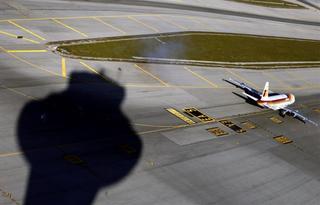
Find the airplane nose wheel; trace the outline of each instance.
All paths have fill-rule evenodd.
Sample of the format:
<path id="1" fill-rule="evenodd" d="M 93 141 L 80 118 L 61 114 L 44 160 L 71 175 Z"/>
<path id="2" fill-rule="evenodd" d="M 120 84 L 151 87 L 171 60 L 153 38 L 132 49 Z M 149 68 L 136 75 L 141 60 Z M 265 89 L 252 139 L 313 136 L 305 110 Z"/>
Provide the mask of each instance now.
<path id="1" fill-rule="evenodd" d="M 286 112 L 284 110 L 280 110 L 279 113 L 280 116 L 284 118 L 286 116 Z"/>

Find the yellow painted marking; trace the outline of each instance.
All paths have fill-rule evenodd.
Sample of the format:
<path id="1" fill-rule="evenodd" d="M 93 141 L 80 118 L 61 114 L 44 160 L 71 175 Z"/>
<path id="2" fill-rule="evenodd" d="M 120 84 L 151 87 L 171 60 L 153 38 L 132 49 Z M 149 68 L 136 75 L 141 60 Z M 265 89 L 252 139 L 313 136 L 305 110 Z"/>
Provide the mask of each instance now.
<path id="1" fill-rule="evenodd" d="M 80 64 L 84 66 L 85 68 L 94 73 L 98 75 L 107 81 L 110 81 L 110 79 L 106 78 L 107 77 L 101 74 L 97 71 L 91 66 L 81 61 L 80 60 Z"/>
<path id="2" fill-rule="evenodd" d="M 219 120 L 220 123 L 228 127 L 234 131 L 238 133 L 242 133 L 246 132 L 246 130 L 233 123 L 233 122 L 227 119 L 228 120 Z"/>
<path id="3" fill-rule="evenodd" d="M 129 87 L 139 87 L 154 88 L 169 88 L 166 86 L 161 85 L 147 84 L 141 84 L 127 83 L 129 84 L 124 84 L 124 86 Z"/>
<path id="4" fill-rule="evenodd" d="M 157 88 L 173 88 L 190 89 L 212 89 L 212 86 L 198 86 L 180 85 L 171 85 L 167 86 L 151 84 L 139 84 L 127 83 L 129 84 L 124 84 L 124 86 L 129 87 L 140 87 Z M 218 87 L 220 88 L 215 88 L 218 89 L 234 89 L 230 87 Z"/>
<path id="5" fill-rule="evenodd" d="M 99 22 L 109 27 L 110 27 L 115 30 L 123 34 L 126 34 L 126 32 L 120 29 L 109 23 L 104 21 L 101 19 L 97 17 L 94 17 L 92 18 Z"/>
<path id="6" fill-rule="evenodd" d="M 214 87 L 210 86 L 199 86 L 185 85 L 170 85 L 170 87 L 181 88 L 188 88 L 203 89 L 211 89 Z M 218 87 L 221 88 L 228 88 L 226 87 Z"/>
<path id="7" fill-rule="evenodd" d="M 20 203 L 13 197 L 13 193 L 8 192 L 4 190 L 1 188 L 0 189 L 0 194 L 5 198 L 11 202 L 11 203 L 16 205 L 20 205 Z"/>
<path id="8" fill-rule="evenodd" d="M 184 67 L 185 69 L 197 77 L 201 79 L 213 87 L 217 88 L 218 86 L 217 85 L 213 83 L 209 80 L 197 73 L 193 71 L 187 67 Z"/>
<path id="9" fill-rule="evenodd" d="M 26 28 L 20 25 L 13 21 L 9 20 L 8 22 L 13 25 L 32 35 L 43 41 L 47 40 L 46 39 L 37 34 Z"/>
<path id="10" fill-rule="evenodd" d="M 196 23 L 204 26 L 205 24 L 199 20 L 195 17 L 191 16 L 187 16 L 185 17 Z"/>
<path id="11" fill-rule="evenodd" d="M 127 17 L 127 15 L 103 15 L 101 16 L 65 16 L 63 17 L 59 16 L 38 18 L 32 18 L 14 19 L 4 19 L 0 20 L 0 22 L 4 22 L 9 20 L 14 21 L 32 21 L 56 19 L 60 20 L 77 19 L 87 19 L 95 17 L 100 18 L 120 18 Z M 130 16 L 156 16 L 160 14 L 153 14 L 149 13 L 151 14 L 133 14 Z"/>
<path id="12" fill-rule="evenodd" d="M 230 134 L 229 133 L 225 131 L 218 127 L 212 127 L 214 128 L 210 128 L 206 129 L 207 131 L 213 134 L 218 137 L 226 135 Z"/>
<path id="13" fill-rule="evenodd" d="M 165 128 L 157 129 L 149 131 L 140 132 L 137 134 L 142 135 L 143 135 L 147 134 L 160 132 L 165 131 L 173 130 L 181 128 L 191 127 L 199 125 L 203 125 L 208 124 L 213 122 L 199 122 L 201 123 L 188 124 L 174 127 L 170 128 Z"/>
<path id="14" fill-rule="evenodd" d="M 136 64 L 134 66 L 146 74 L 150 76 L 158 81 L 163 85 L 167 87 L 169 87 L 169 84 L 166 83 L 162 80 L 156 76 L 149 72 L 145 70 L 141 67 Z"/>
<path id="15" fill-rule="evenodd" d="M 8 53 L 40 53 L 47 52 L 47 50 L 7 50 Z"/>
<path id="16" fill-rule="evenodd" d="M 66 78 L 67 74 L 66 67 L 66 60 L 67 59 L 63 58 L 61 60 L 61 72 L 63 77 Z"/>
<path id="17" fill-rule="evenodd" d="M 141 21 L 137 19 L 132 16 L 128 16 L 128 18 L 146 27 L 156 32 L 161 32 L 159 30 Z"/>
<path id="18" fill-rule="evenodd" d="M 173 128 L 165 128 L 159 129 L 148 131 L 140 132 L 137 134 L 142 135 L 148 134 L 155 133 L 163 131 L 167 131 L 177 129 L 177 128 L 188 127 L 188 125 L 184 125 L 184 126 Z"/>
<path id="19" fill-rule="evenodd" d="M 249 84 L 255 88 L 255 89 L 259 89 L 259 87 L 255 84 L 249 81 L 238 74 L 234 72 L 229 69 L 225 69 L 225 71 L 229 72 L 231 74 L 240 79 L 248 84 Z"/>
<path id="20" fill-rule="evenodd" d="M 34 97 L 26 94 L 20 91 L 13 88 L 8 87 L 4 85 L 0 85 L 0 87 L 1 87 L 14 93 L 28 98 L 33 100 L 37 100 L 38 99 Z"/>
<path id="21" fill-rule="evenodd" d="M 320 108 L 315 108 L 312 110 L 318 113 L 320 113 Z"/>
<path id="22" fill-rule="evenodd" d="M 4 48 L 0 46 L 0 49 L 5 52 L 9 55 L 18 60 L 31 66 L 32 67 L 37 69 L 40 70 L 47 72 L 53 75 L 61 77 L 61 75 L 52 71 L 46 69 L 40 66 L 34 64 L 20 57 L 15 55 L 12 53 L 8 53 Z"/>
<path id="23" fill-rule="evenodd" d="M 161 15 L 158 15 L 159 18 L 164 21 L 167 22 L 167 23 L 177 27 L 184 30 L 188 30 L 189 29 L 172 21 L 167 20 L 166 18 Z"/>
<path id="24" fill-rule="evenodd" d="M 81 61 L 80 60 L 80 64 L 81 64 L 90 71 L 91 71 L 99 75 L 101 74 L 92 67 L 85 63 Z"/>
<path id="25" fill-rule="evenodd" d="M 6 32 L 2 31 L 0 31 L 0 35 L 1 34 L 15 38 L 17 38 L 17 35 Z"/>
<path id="26" fill-rule="evenodd" d="M 176 126 L 162 125 L 152 125 L 139 123 L 135 123 L 134 125 L 144 127 L 148 127 L 163 128 L 173 128 L 178 126 Z M 177 125 L 179 126 L 181 125 Z"/>
<path id="27" fill-rule="evenodd" d="M 274 137 L 273 138 L 273 139 L 280 143 L 285 144 L 292 143 L 293 141 L 287 137 L 282 135 Z"/>
<path id="28" fill-rule="evenodd" d="M 79 34 L 85 37 L 89 37 L 87 35 L 80 31 L 68 25 L 67 25 L 64 23 L 56 19 L 50 19 L 56 23 L 61 25 Z"/>
<path id="29" fill-rule="evenodd" d="M 151 160 L 147 160 L 146 162 L 149 167 L 154 167 L 155 166 L 155 162 Z"/>
<path id="30" fill-rule="evenodd" d="M 215 121 L 215 119 L 210 117 L 207 115 L 203 113 L 197 109 L 193 107 L 189 108 L 182 109 L 185 111 L 183 112 L 185 112 L 192 116 L 193 116 L 197 117 L 200 121 L 205 122 L 211 122 Z"/>
<path id="31" fill-rule="evenodd" d="M 257 124 L 256 126 L 253 122 L 249 121 L 245 121 L 245 122 L 240 123 L 248 129 L 253 129 L 257 128 Z"/>
<path id="32" fill-rule="evenodd" d="M 17 39 L 18 39 L 18 36 L 17 35 L 2 31 L 0 31 L 0 35 L 1 34 Z M 28 38 L 23 37 L 22 40 L 24 40 L 37 44 L 39 44 L 39 42 Z"/>
<path id="33" fill-rule="evenodd" d="M 274 116 L 270 118 L 270 120 L 277 124 L 280 124 L 284 122 L 278 118 L 279 117 Z"/>
<path id="34" fill-rule="evenodd" d="M 172 108 L 170 108 L 166 109 L 166 110 L 178 118 L 189 124 L 194 124 L 196 123 L 192 120 L 188 118 L 176 110 Z"/>
<path id="35" fill-rule="evenodd" d="M 124 86 L 129 87 L 141 87 L 158 88 L 174 88 L 191 89 L 212 89 L 212 86 L 197 86 L 181 85 L 182 86 L 178 85 L 173 85 L 165 86 L 161 85 L 147 84 L 137 84 L 127 83 L 129 84 L 125 84 Z M 219 89 L 233 89 L 230 87 L 218 87 L 220 88 L 216 88 Z"/>
<path id="36" fill-rule="evenodd" d="M 17 156 L 23 154 L 23 152 L 13 152 L 9 153 L 4 153 L 0 154 L 0 157 L 6 157 Z"/>

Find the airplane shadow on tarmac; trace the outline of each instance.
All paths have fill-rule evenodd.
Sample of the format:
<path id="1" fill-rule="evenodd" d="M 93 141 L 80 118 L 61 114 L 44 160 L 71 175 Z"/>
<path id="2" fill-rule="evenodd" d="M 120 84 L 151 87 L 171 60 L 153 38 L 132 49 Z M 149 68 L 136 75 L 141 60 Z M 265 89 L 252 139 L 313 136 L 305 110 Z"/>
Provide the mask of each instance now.
<path id="1" fill-rule="evenodd" d="M 70 75 L 68 87 L 63 92 L 51 94 L 43 99 L 27 103 L 24 107 L 18 120 L 17 132 L 21 149 L 30 165 L 30 172 L 23 205 L 88 205 L 92 204 L 98 190 L 118 182 L 130 173 L 139 160 L 142 149 L 142 142 L 131 126 L 128 120 L 121 110 L 121 104 L 125 96 L 125 89 L 105 76 L 83 72 L 76 72 Z"/>

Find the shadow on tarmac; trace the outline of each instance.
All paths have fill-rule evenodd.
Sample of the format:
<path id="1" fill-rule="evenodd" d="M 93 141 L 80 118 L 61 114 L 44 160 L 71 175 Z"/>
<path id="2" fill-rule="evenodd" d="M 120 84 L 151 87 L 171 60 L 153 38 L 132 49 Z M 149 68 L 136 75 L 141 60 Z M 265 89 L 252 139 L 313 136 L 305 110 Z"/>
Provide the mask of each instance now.
<path id="1" fill-rule="evenodd" d="M 256 102 L 249 98 L 239 94 L 235 92 L 231 92 L 238 97 L 243 98 L 241 99 L 245 100 L 245 102 L 256 107 L 260 107 Z"/>
<path id="2" fill-rule="evenodd" d="M 120 86 L 105 76 L 83 72 L 76 72 L 71 74 L 68 86 L 63 92 L 52 94 L 43 99 L 26 103 L 20 115 L 17 127 L 17 132 L 21 149 L 30 165 L 30 172 L 23 205 L 91 205 L 99 189 L 106 187 L 118 182 L 130 173 L 139 160 L 142 149 L 142 142 L 131 126 L 128 120 L 121 110 L 121 104 L 125 96 L 125 90 Z"/>

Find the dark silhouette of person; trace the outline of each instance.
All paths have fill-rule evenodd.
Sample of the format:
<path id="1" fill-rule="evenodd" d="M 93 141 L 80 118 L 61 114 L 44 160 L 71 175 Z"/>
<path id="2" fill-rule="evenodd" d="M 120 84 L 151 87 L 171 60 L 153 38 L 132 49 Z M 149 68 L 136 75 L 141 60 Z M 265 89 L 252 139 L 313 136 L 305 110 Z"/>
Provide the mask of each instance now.
<path id="1" fill-rule="evenodd" d="M 43 99 L 29 102 L 24 106 L 18 120 L 17 131 L 20 147 L 30 165 L 30 172 L 23 205 L 91 205 L 97 192 L 102 188 L 118 182 L 130 173 L 138 161 L 142 150 L 142 142 L 130 125 L 128 120 L 121 110 L 121 104 L 125 96 L 125 90 L 120 86 L 102 74 L 101 75 L 84 72 L 76 72 L 71 74 L 68 86 L 63 92 L 51 94 Z"/>

